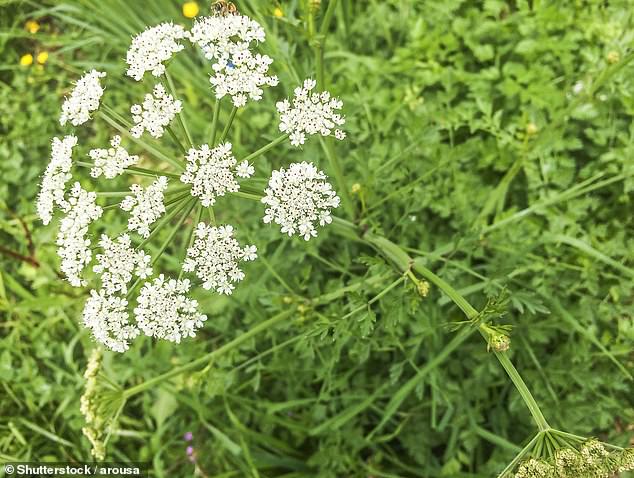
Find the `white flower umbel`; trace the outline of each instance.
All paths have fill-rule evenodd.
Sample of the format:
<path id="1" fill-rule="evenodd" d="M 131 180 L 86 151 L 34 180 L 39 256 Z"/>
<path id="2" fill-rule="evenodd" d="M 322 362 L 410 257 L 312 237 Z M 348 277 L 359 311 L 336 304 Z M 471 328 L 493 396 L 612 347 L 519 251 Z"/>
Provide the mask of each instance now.
<path id="1" fill-rule="evenodd" d="M 115 240 L 113 240 L 103 233 L 99 242 L 100 247 L 103 249 L 103 253 L 97 254 L 96 258 L 99 263 L 93 267 L 94 272 L 100 274 L 102 288 L 106 294 L 111 295 L 117 293 L 126 294 L 128 291 L 127 285 L 133 279 L 133 274 L 140 278 L 145 279 L 152 274 L 151 257 L 142 251 L 131 248 L 131 240 L 128 234 L 123 234 Z"/>
<path id="2" fill-rule="evenodd" d="M 307 240 L 317 235 L 315 224 L 323 226 L 332 222 L 331 209 L 339 206 L 340 199 L 327 181 L 327 176 L 316 168 L 311 162 L 292 163 L 288 169 L 283 168 L 273 172 L 261 202 L 267 205 L 263 219 L 265 223 L 274 222 L 281 226 L 281 232 L 286 233 L 290 236 L 297 233 Z"/>
<path id="3" fill-rule="evenodd" d="M 138 327 L 148 336 L 179 343 L 182 338 L 194 337 L 196 330 L 202 326 L 207 317 L 197 311 L 198 305 L 197 301 L 186 296 L 190 288 L 189 280 L 178 280 L 172 279 L 166 280 L 163 273 L 151 282 L 146 282 L 140 291 L 137 301 L 137 306 L 134 311 Z"/>
<path id="4" fill-rule="evenodd" d="M 65 125 L 69 121 L 74 126 L 78 126 L 84 123 L 90 119 L 90 113 L 98 109 L 104 90 L 100 83 L 99 79 L 105 77 L 106 73 L 97 71 L 93 69 L 80 78 L 76 83 L 69 97 L 66 98 L 62 106 L 62 112 L 59 120 L 61 125 Z"/>
<path id="5" fill-rule="evenodd" d="M 50 161 L 43 175 L 36 206 L 39 217 L 45 225 L 50 223 L 52 217 L 55 204 L 63 208 L 69 207 L 64 197 L 66 183 L 73 177 L 70 172 L 72 164 L 72 152 L 73 148 L 77 143 L 77 137 L 72 136 L 66 136 L 61 140 L 56 137 L 52 139 L 51 156 Z"/>
<path id="6" fill-rule="evenodd" d="M 165 67 L 163 63 L 168 60 L 176 53 L 182 50 L 184 46 L 178 42 L 189 35 L 182 26 L 168 22 L 147 29 L 133 38 L 131 45 L 127 53 L 126 62 L 129 66 L 126 74 L 138 81 L 142 79 L 146 71 L 150 71 L 156 77 L 161 76 L 165 71 Z"/>
<path id="7" fill-rule="evenodd" d="M 233 54 L 229 57 L 223 57 L 212 66 L 215 74 L 210 77 L 210 81 L 214 88 L 216 98 L 220 99 L 226 95 L 231 96 L 234 107 L 244 107 L 248 99 L 259 101 L 263 94 L 262 86 L 275 86 L 279 83 L 277 76 L 267 76 L 268 69 L 273 61 L 268 55 L 252 54 L 247 48 Z"/>
<path id="8" fill-rule="evenodd" d="M 330 96 L 329 92 L 312 92 L 316 85 L 315 81 L 311 79 L 304 80 L 303 87 L 296 87 L 292 103 L 287 99 L 276 104 L 280 119 L 279 130 L 288 133 L 293 146 L 299 146 L 305 143 L 306 135 L 320 134 L 328 137 L 334 129 L 334 136 L 340 140 L 345 139 L 345 133 L 335 127 L 345 124 L 345 118 L 335 111 L 342 109 L 343 102 L 336 98 Z"/>
<path id="9" fill-rule="evenodd" d="M 121 137 L 116 135 L 110 141 L 111 147 L 106 149 L 94 149 L 90 150 L 89 155 L 93 161 L 95 166 L 91 169 L 90 173 L 92 177 L 97 178 L 103 174 L 106 178 L 111 179 L 123 173 L 126 168 L 135 164 L 140 158 L 136 155 L 130 155 L 121 145 Z"/>
<path id="10" fill-rule="evenodd" d="M 90 249 L 91 241 L 87 236 L 89 224 L 101 217 L 103 209 L 95 204 L 96 196 L 95 192 L 88 192 L 81 188 L 80 182 L 76 182 L 71 190 L 68 205 L 65 209 L 67 214 L 61 221 L 56 243 L 58 247 L 58 254 L 61 259 L 61 269 L 71 284 L 76 287 L 86 285 L 86 281 L 81 278 L 81 274 L 84 268 L 92 259 L 92 253 Z"/>
<path id="11" fill-rule="evenodd" d="M 165 88 L 160 84 L 156 84 L 152 93 L 146 94 L 144 100 L 141 105 L 136 104 L 131 107 L 131 111 L 135 125 L 131 128 L 130 133 L 134 138 L 140 138 L 146 129 L 152 137 L 159 138 L 164 134 L 164 130 L 172 120 L 182 109 L 182 104 L 180 100 L 176 100 L 166 92 Z"/>
<path id="12" fill-rule="evenodd" d="M 91 297 L 86 302 L 83 311 L 83 325 L 90 330 L 97 341 L 101 343 L 109 349 L 118 352 L 125 352 L 129 347 L 129 342 L 139 335 L 139 329 L 129 321 L 129 314 L 127 310 L 127 301 L 123 298 L 106 294 L 103 290 L 98 291 L 90 290 Z"/>
<path id="13" fill-rule="evenodd" d="M 262 42 L 266 39 L 264 30 L 258 22 L 242 15 L 205 16 L 195 22 L 190 32 L 190 40 L 199 45 L 207 59 L 212 60 L 227 59 L 238 50 L 248 48 L 251 42 Z"/>
<path id="14" fill-rule="evenodd" d="M 211 150 L 208 145 L 202 145 L 199 149 L 191 148 L 186 156 L 187 164 L 185 172 L 181 175 L 180 179 L 183 183 L 192 184 L 191 194 L 196 197 L 200 197 L 202 205 L 206 207 L 213 205 L 217 196 L 224 196 L 226 192 L 235 192 L 239 190 L 239 185 L 235 176 L 247 178 L 253 174 L 254 168 L 244 161 L 236 167 L 237 161 L 231 151 L 232 143 L 224 143 Z"/>
<path id="15" fill-rule="evenodd" d="M 130 216 L 128 222 L 128 229 L 131 231 L 136 231 L 146 239 L 150 233 L 149 227 L 165 212 L 165 206 L 163 202 L 165 189 L 167 188 L 168 182 L 166 177 L 162 176 L 145 189 L 136 183 L 129 188 L 133 194 L 124 198 L 120 205 L 121 209 L 130 212 Z"/>
<path id="16" fill-rule="evenodd" d="M 191 247 L 187 251 L 187 255 L 183 267 L 184 272 L 194 272 L 203 282 L 203 288 L 214 290 L 222 294 L 230 295 L 234 288 L 233 284 L 242 280 L 246 274 L 239 268 L 239 261 L 251 261 L 257 258 L 257 248 L 251 244 L 242 248 L 238 242 L 233 236 L 233 227 L 229 225 L 217 227 L 211 226 L 202 222 L 197 225 L 195 233 L 195 239 Z"/>

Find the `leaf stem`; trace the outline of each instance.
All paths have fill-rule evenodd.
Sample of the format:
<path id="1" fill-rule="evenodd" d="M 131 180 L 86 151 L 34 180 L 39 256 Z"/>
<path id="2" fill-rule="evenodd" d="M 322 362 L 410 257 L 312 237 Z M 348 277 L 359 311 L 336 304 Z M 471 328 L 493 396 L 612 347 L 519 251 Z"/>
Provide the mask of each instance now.
<path id="1" fill-rule="evenodd" d="M 266 145 L 242 159 L 242 161 L 251 161 L 256 158 L 265 153 L 276 146 L 281 143 L 289 137 L 287 133 L 281 135 Z"/>
<path id="2" fill-rule="evenodd" d="M 225 140 L 228 134 L 233 122 L 236 115 L 237 111 L 238 108 L 234 106 L 231 111 L 229 118 L 224 128 L 218 143 L 222 144 Z"/>
<path id="3" fill-rule="evenodd" d="M 214 105 L 212 121 L 211 132 L 211 139 L 210 143 L 212 148 L 215 146 L 216 134 L 217 134 L 218 120 L 220 111 L 220 107 L 221 99 L 217 98 Z"/>

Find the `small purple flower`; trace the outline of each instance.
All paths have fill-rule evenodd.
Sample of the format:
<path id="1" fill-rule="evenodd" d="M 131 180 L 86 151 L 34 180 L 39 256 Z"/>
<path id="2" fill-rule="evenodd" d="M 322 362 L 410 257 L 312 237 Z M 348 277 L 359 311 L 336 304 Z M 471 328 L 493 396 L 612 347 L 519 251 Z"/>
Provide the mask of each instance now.
<path id="1" fill-rule="evenodd" d="M 189 431 L 185 433 L 183 437 L 184 441 L 188 442 L 193 440 L 193 433 Z"/>
<path id="2" fill-rule="evenodd" d="M 192 456 L 194 452 L 194 448 L 192 446 L 188 446 L 186 449 L 186 453 L 188 456 Z"/>

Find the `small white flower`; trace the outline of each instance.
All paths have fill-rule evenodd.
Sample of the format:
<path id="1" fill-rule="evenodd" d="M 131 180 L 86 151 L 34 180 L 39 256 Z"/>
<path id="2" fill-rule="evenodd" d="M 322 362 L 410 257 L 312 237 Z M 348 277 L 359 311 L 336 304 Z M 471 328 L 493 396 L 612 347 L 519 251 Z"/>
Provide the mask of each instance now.
<path id="1" fill-rule="evenodd" d="M 54 206 L 56 204 L 65 209 L 68 205 L 64 197 L 66 183 L 73 177 L 70 172 L 72 164 L 72 151 L 77 142 L 76 136 L 66 136 L 61 140 L 56 137 L 52 139 L 51 158 L 42 178 L 39 194 L 37 200 L 37 209 L 38 215 L 44 224 L 49 224 L 52 218 Z"/>
<path id="2" fill-rule="evenodd" d="M 69 120 L 73 126 L 78 126 L 84 123 L 90 119 L 90 113 L 98 109 L 101 98 L 104 92 L 99 79 L 105 77 L 106 73 L 97 71 L 93 69 L 80 78 L 76 83 L 69 97 L 66 98 L 62 106 L 62 112 L 59 120 L 61 125 L 65 125 Z"/>
<path id="3" fill-rule="evenodd" d="M 146 129 L 152 137 L 159 138 L 164 134 L 164 130 L 178 113 L 182 111 L 182 104 L 180 100 L 175 100 L 171 95 L 167 94 L 162 84 L 156 84 L 152 93 L 146 94 L 142 105 L 136 104 L 131 107 L 131 111 L 135 125 L 131 128 L 130 133 L 134 138 L 140 138 Z"/>
<path id="4" fill-rule="evenodd" d="M 177 41 L 189 36 L 183 27 L 170 22 L 166 22 L 147 29 L 133 38 L 131 45 L 126 56 L 126 62 L 129 66 L 126 74 L 138 81 L 142 79 L 146 71 L 150 71 L 156 77 L 161 76 L 165 71 L 165 67 L 163 63 L 168 60 L 176 53 L 180 51 L 185 47 Z"/>
<path id="5" fill-rule="evenodd" d="M 120 297 L 108 295 L 102 290 L 98 292 L 90 290 L 91 297 L 86 301 L 83 312 L 83 323 L 86 328 L 90 329 L 95 339 L 111 350 L 118 352 L 125 352 L 129 347 L 128 342 L 138 336 L 139 332 L 138 328 L 129 322 L 129 315 L 127 311 L 127 301 Z"/>
<path id="6" fill-rule="evenodd" d="M 90 173 L 92 177 L 97 178 L 103 174 L 106 178 L 111 179 L 123 173 L 126 168 L 136 163 L 139 158 L 137 155 L 130 155 L 121 145 L 121 137 L 116 135 L 110 140 L 111 148 L 105 149 L 94 149 L 90 150 L 89 155 L 95 164 Z"/>
<path id="7" fill-rule="evenodd" d="M 198 302 L 186 296 L 190 288 L 189 280 L 178 280 L 172 279 L 166 280 L 163 273 L 151 282 L 146 282 L 140 292 L 134 312 L 138 327 L 148 336 L 180 343 L 182 338 L 194 337 L 197 329 L 201 327 L 206 319 L 206 315 L 200 314 L 197 309 Z"/>
<path id="8" fill-rule="evenodd" d="M 62 271 L 73 286 L 79 287 L 87 284 L 81 277 L 84 267 L 92 260 L 92 253 L 90 249 L 91 241 L 87 236 L 89 224 L 101 217 L 103 209 L 95 204 L 96 196 L 95 192 L 88 192 L 82 189 L 80 183 L 76 182 L 72 188 L 68 204 L 64 209 L 67 214 L 61 221 L 56 242 L 58 246 L 58 254 L 62 261 L 60 266 Z"/>
<path id="9" fill-rule="evenodd" d="M 144 279 L 152 274 L 151 261 L 151 257 L 142 251 L 131 248 L 131 240 L 128 234 L 123 234 L 115 240 L 110 239 L 107 235 L 103 234 L 99 243 L 100 247 L 103 249 L 103 253 L 96 256 L 98 264 L 93 267 L 93 271 L 101 275 L 102 288 L 106 294 L 112 295 L 118 292 L 125 295 L 128 291 L 127 284 L 132 280 L 133 274 Z"/>
<path id="10" fill-rule="evenodd" d="M 213 205 L 217 196 L 224 196 L 226 192 L 235 192 L 239 191 L 239 185 L 235 177 L 236 175 L 243 178 L 249 178 L 254 172 L 254 168 L 244 161 L 236 168 L 237 161 L 231 151 L 232 143 L 223 143 L 212 149 L 207 145 L 202 145 L 199 149 L 191 148 L 186 157 L 187 162 L 186 171 L 181 175 L 180 179 L 183 183 L 192 184 L 191 194 L 196 197 L 200 197 L 202 205 L 206 207 Z"/>
<path id="11" fill-rule="evenodd" d="M 316 87 L 316 82 L 310 78 L 304 81 L 303 87 L 296 87 L 292 101 L 286 100 L 278 102 L 276 106 L 280 117 L 279 130 L 289 134 L 292 146 L 299 146 L 305 143 L 306 135 L 320 134 L 324 136 L 330 136 L 334 128 L 334 137 L 342 141 L 345 137 L 345 133 L 336 127 L 345 124 L 345 118 L 335 111 L 342 109 L 343 103 L 339 99 L 332 97 L 325 91 L 320 93 L 311 91 Z"/>
<path id="12" fill-rule="evenodd" d="M 263 219 L 265 223 L 274 222 L 281 226 L 281 232 L 291 236 L 296 233 L 308 240 L 317 235 L 315 224 L 323 226 L 332 222 L 331 209 L 339 206 L 340 199 L 327 181 L 327 176 L 316 168 L 311 162 L 292 163 L 287 170 L 283 168 L 273 172 L 261 202 L 267 205 Z"/>
<path id="13" fill-rule="evenodd" d="M 584 85 L 583 81 L 579 80 L 573 86 L 572 90 L 575 95 L 577 95 L 581 93 L 584 89 L 585 85 Z"/>
<path id="14" fill-rule="evenodd" d="M 231 294 L 234 288 L 233 283 L 241 281 L 244 277 L 244 273 L 237 264 L 241 261 L 249 261 L 257 259 L 256 246 L 248 245 L 243 248 L 233 236 L 233 227 L 229 225 L 225 226 L 215 227 L 200 222 L 195 232 L 195 239 L 192 245 L 187 251 L 187 255 L 183 267 L 184 272 L 194 272 L 203 282 L 203 288 L 208 290 L 212 289 L 222 294 Z"/>
<path id="15" fill-rule="evenodd" d="M 265 31 L 258 22 L 242 15 L 228 15 L 226 16 L 208 16 L 196 20 L 190 32 L 190 40 L 202 49 L 207 59 L 216 60 L 229 57 L 237 50 L 248 48 L 251 42 L 265 42 Z"/>
<path id="16" fill-rule="evenodd" d="M 215 74 L 210 77 L 210 83 L 214 86 L 215 96 L 220 99 L 226 95 L 231 96 L 234 107 L 244 107 L 248 99 L 259 101 L 263 95 L 263 86 L 275 86 L 279 83 L 277 76 L 267 76 L 268 69 L 273 61 L 269 56 L 258 54 L 254 55 L 246 49 L 235 53 L 227 58 L 221 58 L 213 67 Z"/>
<path id="17" fill-rule="evenodd" d="M 120 209 L 131 212 L 128 222 L 128 229 L 131 231 L 136 231 L 146 239 L 150 233 L 149 227 L 165 212 L 165 206 L 163 202 L 165 189 L 167 188 L 168 182 L 166 177 L 161 176 L 148 187 L 144 190 L 139 184 L 133 184 L 130 188 L 133 195 L 126 196 L 120 205 Z"/>

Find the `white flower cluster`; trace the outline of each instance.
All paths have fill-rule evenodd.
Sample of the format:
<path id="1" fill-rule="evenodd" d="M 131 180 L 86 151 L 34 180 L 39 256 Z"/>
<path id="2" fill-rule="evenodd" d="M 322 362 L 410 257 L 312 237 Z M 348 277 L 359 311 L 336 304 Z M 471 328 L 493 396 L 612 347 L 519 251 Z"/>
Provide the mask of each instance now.
<path id="1" fill-rule="evenodd" d="M 65 136 L 61 141 L 58 137 L 53 138 L 51 152 L 51 158 L 42 178 L 40 189 L 36 204 L 38 215 L 45 225 L 49 224 L 52 219 L 53 211 L 55 204 L 63 208 L 67 208 L 68 204 L 64 197 L 66 183 L 73 177 L 70 172 L 72 164 L 72 152 L 73 148 L 77 143 L 77 137 L 72 136 Z"/>
<path id="2" fill-rule="evenodd" d="M 76 82 L 75 87 L 71 92 L 70 97 L 66 98 L 62 106 L 62 113 L 59 120 L 61 125 L 65 125 L 69 120 L 73 126 L 78 126 L 84 123 L 90 119 L 90 113 L 98 109 L 101 98 L 104 92 L 99 79 L 105 77 L 106 73 L 93 70 L 85 74 Z"/>
<path id="3" fill-rule="evenodd" d="M 199 149 L 191 148 L 186 156 L 187 164 L 185 172 L 181 175 L 180 179 L 183 183 L 192 184 L 191 194 L 196 197 L 200 197 L 202 205 L 206 207 L 213 205 L 217 196 L 224 196 L 226 192 L 235 192 L 239 190 L 239 185 L 235 176 L 246 178 L 250 177 L 254 172 L 254 168 L 245 160 L 236 167 L 237 161 L 232 154 L 232 143 L 224 143 L 211 150 L 207 144 L 202 145 Z"/>
<path id="4" fill-rule="evenodd" d="M 136 163 L 139 158 L 137 155 L 130 155 L 121 145 L 121 137 L 116 135 L 110 141 L 111 147 L 107 149 L 94 149 L 90 150 L 89 155 L 93 161 L 95 166 L 91 169 L 90 173 L 92 177 L 97 178 L 103 174 L 106 178 L 111 179 L 123 173 L 126 168 Z"/>
<path id="5" fill-rule="evenodd" d="M 335 111 L 341 109 L 343 105 L 342 101 L 330 95 L 327 91 L 321 92 L 311 92 L 316 86 L 316 82 L 310 78 L 303 82 L 303 87 L 295 88 L 292 103 L 286 99 L 276 104 L 280 119 L 279 130 L 288 133 L 293 146 L 299 146 L 305 143 L 306 135 L 320 134 L 324 136 L 329 136 L 334 128 L 345 124 L 345 118 Z M 341 141 L 345 138 L 345 133 L 340 129 L 334 129 L 334 136 Z"/>
<path id="6" fill-rule="evenodd" d="M 245 275 L 238 265 L 239 261 L 251 261 L 257 259 L 256 246 L 248 245 L 243 248 L 233 236 L 233 227 L 229 225 L 225 226 L 215 227 L 200 222 L 195 232 L 195 239 L 192 245 L 187 251 L 187 255 L 183 267 L 184 272 L 194 272 L 203 282 L 203 288 L 208 290 L 212 289 L 222 294 L 231 295 L 235 286 L 232 284 L 241 281 Z"/>
<path id="7" fill-rule="evenodd" d="M 130 212 L 130 216 L 128 222 L 128 229 L 131 231 L 136 231 L 142 236 L 146 238 L 151 234 L 149 228 L 165 211 L 165 206 L 163 202 L 164 196 L 164 190 L 167 188 L 168 182 L 166 177 L 162 176 L 145 189 L 141 186 L 137 184 L 133 184 L 130 189 L 133 194 L 124 198 L 120 205 L 121 210 Z"/>
<path id="8" fill-rule="evenodd" d="M 129 234 L 122 234 L 115 241 L 103 234 L 99 243 L 100 247 L 103 249 L 103 253 L 97 254 L 96 258 L 99 263 L 93 267 L 94 272 L 100 274 L 102 287 L 106 294 L 111 295 L 117 293 L 125 294 L 129 291 L 127 285 L 133 279 L 133 274 L 144 279 L 152 274 L 151 257 L 142 251 L 131 248 L 131 240 Z"/>
<path id="9" fill-rule="evenodd" d="M 88 192 L 81 188 L 80 182 L 76 182 L 71 190 L 68 205 L 65 209 L 67 214 L 61 221 L 56 243 L 58 247 L 58 254 L 61 259 L 61 269 L 71 284 L 77 288 L 87 284 L 81 277 L 81 273 L 86 265 L 92 260 L 92 253 L 90 249 L 91 240 L 86 237 L 90 223 L 100 218 L 104 210 L 95 204 L 96 196 L 95 192 Z"/>
<path id="10" fill-rule="evenodd" d="M 142 79 L 146 71 L 150 71 L 156 77 L 161 76 L 165 71 L 165 67 L 163 63 L 168 60 L 176 53 L 180 51 L 185 47 L 177 41 L 189 36 L 182 26 L 173 24 L 169 21 L 147 29 L 133 38 L 131 45 L 127 53 L 126 62 L 129 66 L 126 74 L 138 81 Z"/>
<path id="11" fill-rule="evenodd" d="M 113 351 L 124 352 L 129 349 L 129 341 L 135 339 L 139 334 L 139 329 L 134 325 L 130 323 L 127 307 L 128 303 L 126 299 L 108 294 L 103 290 L 98 291 L 90 290 L 91 297 L 86 302 L 84 307 L 82 316 L 84 326 L 91 331 L 95 339 Z"/>
<path id="12" fill-rule="evenodd" d="M 164 134 L 164 130 L 176 115 L 182 111 L 182 104 L 180 100 L 176 100 L 166 92 L 165 88 L 160 84 L 156 84 L 152 93 L 146 94 L 144 100 L 141 105 L 136 104 L 131 107 L 131 111 L 135 125 L 131 128 L 130 133 L 134 138 L 140 138 L 146 129 L 152 137 L 159 138 Z"/>
<path id="13" fill-rule="evenodd" d="M 311 162 L 292 163 L 287 170 L 283 168 L 277 171 L 273 171 L 261 202 L 267 205 L 263 219 L 266 224 L 272 221 L 281 226 L 281 232 L 286 233 L 290 236 L 298 232 L 306 241 L 317 235 L 315 223 L 323 226 L 332 222 L 331 209 L 339 207 L 340 199 L 327 181 L 327 176 L 316 168 Z"/>
<path id="14" fill-rule="evenodd" d="M 185 337 L 194 337 L 196 330 L 202 326 L 207 317 L 197 311 L 198 302 L 186 296 L 190 288 L 189 280 L 178 280 L 172 279 L 166 280 L 163 274 L 149 282 L 145 283 L 140 292 L 137 302 L 137 306 L 134 311 L 138 327 L 148 336 L 164 339 L 178 343 Z"/>
<path id="15" fill-rule="evenodd" d="M 275 76 L 267 76 L 268 70 L 273 61 L 268 55 L 254 54 L 249 49 L 251 42 L 265 41 L 264 29 L 255 21 L 245 16 L 237 15 L 218 16 L 205 17 L 195 23 L 190 33 L 190 40 L 200 46 L 208 60 L 217 60 L 213 65 L 214 74 L 210 78 L 210 82 L 214 86 L 216 97 L 221 98 L 227 95 L 231 95 L 234 106 L 243 107 L 249 98 L 255 101 L 261 100 L 263 93 L 262 86 L 276 86 L 279 79 Z"/>

